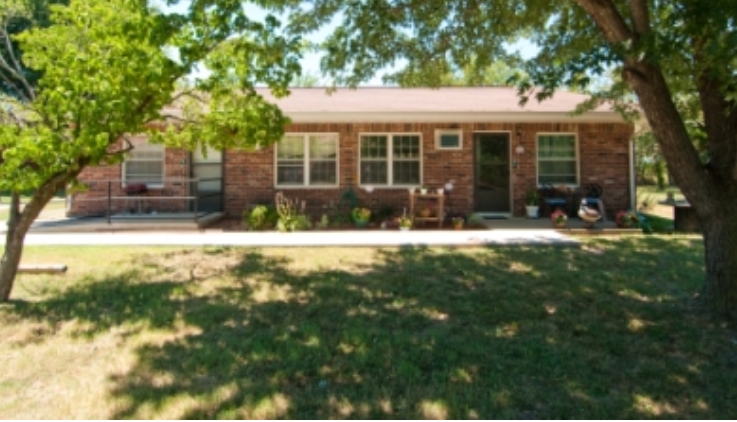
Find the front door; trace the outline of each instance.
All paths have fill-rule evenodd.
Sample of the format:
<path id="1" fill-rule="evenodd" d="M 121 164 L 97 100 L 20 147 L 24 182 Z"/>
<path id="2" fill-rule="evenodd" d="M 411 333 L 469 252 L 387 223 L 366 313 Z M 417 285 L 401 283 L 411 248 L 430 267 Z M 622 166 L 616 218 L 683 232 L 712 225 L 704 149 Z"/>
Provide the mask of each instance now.
<path id="1" fill-rule="evenodd" d="M 199 145 L 192 153 L 191 177 L 198 180 L 192 183 L 192 195 L 198 197 L 196 206 L 198 212 L 219 212 L 223 210 L 223 203 L 222 188 L 223 184 L 222 169 L 222 152 L 208 147 L 206 157 L 202 152 Z M 195 204 L 193 203 L 189 206 L 194 209 Z"/>
<path id="2" fill-rule="evenodd" d="M 474 138 L 475 166 L 475 181 L 474 185 L 475 197 L 475 211 L 479 213 L 494 214 L 511 214 L 510 199 L 510 138 L 508 133 L 475 133 Z"/>

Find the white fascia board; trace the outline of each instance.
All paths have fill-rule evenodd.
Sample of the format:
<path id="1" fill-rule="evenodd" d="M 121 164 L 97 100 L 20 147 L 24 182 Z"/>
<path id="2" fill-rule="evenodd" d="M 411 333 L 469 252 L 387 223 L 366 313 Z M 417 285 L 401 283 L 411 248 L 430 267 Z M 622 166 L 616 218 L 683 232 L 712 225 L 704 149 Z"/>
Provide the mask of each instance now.
<path id="1" fill-rule="evenodd" d="M 572 116 L 568 113 L 552 112 L 508 112 L 498 113 L 476 112 L 332 112 L 284 112 L 295 123 L 432 123 L 436 122 L 441 123 L 453 122 L 458 123 L 490 122 L 509 123 L 564 123 L 568 122 L 575 123 L 627 123 L 617 112 L 598 112 Z"/>

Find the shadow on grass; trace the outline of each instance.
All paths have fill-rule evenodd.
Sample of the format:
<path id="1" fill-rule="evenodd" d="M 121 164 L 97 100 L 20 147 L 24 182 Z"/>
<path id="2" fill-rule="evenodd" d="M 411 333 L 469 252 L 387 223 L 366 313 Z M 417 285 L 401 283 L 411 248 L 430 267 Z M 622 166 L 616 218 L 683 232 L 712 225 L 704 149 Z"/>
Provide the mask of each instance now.
<path id="1" fill-rule="evenodd" d="M 126 374 L 112 378 L 112 396 L 125 398 L 128 404 L 111 418 L 152 417 L 168 406 L 181 406 L 180 418 L 571 418 L 586 419 L 664 417 L 691 418 L 728 418 L 737 416 L 736 365 L 733 331 L 688 312 L 689 297 L 698 287 L 703 276 L 699 241 L 684 239 L 636 238 L 587 242 L 583 248 L 518 248 L 449 250 L 414 248 L 379 251 L 370 263 L 294 269 L 299 253 L 290 258 L 233 248 L 205 255 L 212 265 L 227 257 L 227 271 L 192 281 L 183 276 L 150 280 L 144 273 L 128 272 L 118 278 L 85 283 L 41 304 L 17 303 L 14 310 L 21 316 L 52 321 L 77 319 L 88 323 L 80 334 L 91 336 L 115 326 L 172 327 L 176 322 L 193 329 L 171 340 L 137 348 L 138 363 Z M 170 255 L 148 265 L 154 272 L 165 273 Z M 193 262 L 181 274 L 192 273 L 198 264 Z M 353 249 L 352 254 L 374 253 L 368 249 Z M 174 404 L 183 397 L 192 399 L 188 404 Z"/>

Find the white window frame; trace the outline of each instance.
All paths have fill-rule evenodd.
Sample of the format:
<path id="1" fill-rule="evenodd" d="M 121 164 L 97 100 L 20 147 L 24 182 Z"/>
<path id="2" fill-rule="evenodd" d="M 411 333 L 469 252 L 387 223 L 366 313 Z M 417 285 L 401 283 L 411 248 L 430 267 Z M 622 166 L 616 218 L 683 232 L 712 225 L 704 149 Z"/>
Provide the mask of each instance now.
<path id="1" fill-rule="evenodd" d="M 166 147 L 162 144 L 153 144 L 148 142 L 148 138 L 143 135 L 130 137 L 131 146 L 133 144 L 133 149 L 128 155 L 124 161 L 122 167 L 122 187 L 125 187 L 129 183 L 145 183 L 148 188 L 159 189 L 163 188 L 164 186 L 166 171 Z M 156 183 L 133 181 L 127 181 L 128 177 L 127 164 L 132 161 L 161 161 L 161 183 Z M 160 149 L 161 157 L 160 159 L 141 159 L 131 160 L 131 155 L 137 148 L 146 149 Z"/>
<path id="2" fill-rule="evenodd" d="M 536 150 L 536 181 L 538 186 L 542 186 L 540 179 L 540 149 L 539 145 L 540 137 L 547 136 L 571 136 L 574 140 L 574 159 L 576 166 L 576 183 L 554 183 L 555 186 L 565 186 L 575 188 L 580 185 L 580 170 L 581 172 L 578 133 L 542 132 L 538 132 L 536 136 L 535 146 Z M 547 158 L 542 161 L 572 161 L 568 159 L 547 159 Z"/>
<path id="3" fill-rule="evenodd" d="M 435 129 L 435 150 L 461 150 L 463 147 L 463 129 Z M 459 140 L 458 146 L 454 147 L 445 147 L 441 145 L 441 137 L 444 135 L 457 135 Z"/>
<path id="4" fill-rule="evenodd" d="M 406 188 L 420 186 L 423 184 L 423 143 L 422 134 L 418 132 L 385 132 L 381 133 L 369 132 L 358 134 L 357 162 L 358 162 L 357 174 L 359 186 L 371 186 L 375 188 L 396 188 L 394 187 Z M 361 139 L 366 136 L 385 136 L 388 138 L 387 153 L 387 184 L 364 183 L 361 179 L 361 165 L 362 161 L 361 154 Z M 394 145 L 394 136 L 417 136 L 419 139 L 419 157 L 417 160 L 419 163 L 419 175 L 420 179 L 418 183 L 414 184 L 393 184 L 394 176 L 393 172 L 394 154 L 393 144 Z M 366 160 L 369 161 L 379 161 L 377 160 Z"/>
<path id="5" fill-rule="evenodd" d="M 340 178 L 339 167 L 340 157 L 340 141 L 338 133 L 320 133 L 316 132 L 308 133 L 290 133 L 284 133 L 284 137 L 293 136 L 291 137 L 301 136 L 303 140 L 304 155 L 303 162 L 304 179 L 302 185 L 296 185 L 292 184 L 286 185 L 280 185 L 278 182 L 278 167 L 279 163 L 278 154 L 278 150 L 280 141 L 274 144 L 274 187 L 281 189 L 316 189 L 335 188 L 339 186 Z M 315 185 L 311 184 L 310 173 L 310 159 L 309 140 L 311 136 L 329 136 L 334 138 L 336 155 L 335 160 L 335 168 L 336 180 L 334 184 L 323 184 Z"/>

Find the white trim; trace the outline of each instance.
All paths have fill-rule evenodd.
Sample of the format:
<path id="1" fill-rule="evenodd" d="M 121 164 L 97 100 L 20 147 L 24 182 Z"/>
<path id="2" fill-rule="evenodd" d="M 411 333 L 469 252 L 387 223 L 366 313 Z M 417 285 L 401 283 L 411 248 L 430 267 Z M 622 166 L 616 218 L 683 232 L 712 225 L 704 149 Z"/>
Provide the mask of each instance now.
<path id="1" fill-rule="evenodd" d="M 274 144 L 273 153 L 273 167 L 274 171 L 273 180 L 273 187 L 280 189 L 333 189 L 339 187 L 340 177 L 339 171 L 340 153 L 340 138 L 338 133 L 332 132 L 288 132 L 283 135 L 284 137 L 293 136 L 302 136 L 304 152 L 302 162 L 304 178 L 301 185 L 278 185 L 278 167 L 279 163 L 278 154 L 278 150 L 280 141 Z M 335 170 L 336 180 L 334 184 L 328 184 L 312 185 L 310 178 L 310 168 L 309 139 L 313 136 L 329 136 L 334 138 L 336 155 L 335 160 Z"/>
<path id="2" fill-rule="evenodd" d="M 523 111 L 497 112 L 376 112 L 369 111 L 357 112 L 312 111 L 310 112 L 283 112 L 291 119 L 292 123 L 432 123 L 446 123 L 450 122 L 465 123 L 485 122 L 490 123 L 627 123 L 617 112 L 590 112 L 580 115 L 572 115 L 568 112 L 527 112 Z"/>
<path id="3" fill-rule="evenodd" d="M 572 188 L 576 188 L 580 186 L 581 182 L 580 172 L 581 174 L 580 155 L 580 148 L 578 136 L 578 133 L 574 132 L 537 132 L 535 135 L 535 157 L 536 185 L 541 186 L 539 179 L 539 163 L 540 159 L 539 154 L 539 136 L 573 136 L 574 140 L 574 152 L 575 156 L 574 159 L 576 163 L 576 183 L 555 183 L 554 186 L 564 186 Z M 561 161 L 570 161 L 568 160 L 558 160 Z M 549 161 L 555 161 L 554 159 Z"/>
<path id="4" fill-rule="evenodd" d="M 630 210 L 637 211 L 636 189 L 635 168 L 635 149 L 634 140 L 630 138 L 629 145 L 629 166 L 630 188 Z"/>
<path id="5" fill-rule="evenodd" d="M 145 183 L 147 188 L 154 189 L 161 189 L 165 186 L 166 168 L 166 147 L 162 144 L 153 144 L 148 142 L 148 137 L 144 135 L 131 136 L 131 144 L 134 148 L 131 152 L 135 150 L 136 146 L 152 146 L 161 148 L 161 174 L 160 183 Z M 121 167 L 121 187 L 125 188 L 128 182 L 127 177 L 127 163 L 131 161 L 149 161 L 153 162 L 158 160 L 148 159 L 150 160 L 143 160 L 139 159 L 135 160 L 130 160 L 130 152 L 129 152 Z M 143 183 L 145 182 L 138 182 L 130 181 L 130 183 Z"/>
<path id="6" fill-rule="evenodd" d="M 434 130 L 435 140 L 435 149 L 440 151 L 449 150 L 463 150 L 463 129 L 451 129 L 439 128 Z M 441 144 L 441 137 L 444 135 L 456 135 L 458 138 L 458 146 L 452 147 L 443 147 Z"/>
<path id="7" fill-rule="evenodd" d="M 422 186 L 423 182 L 423 144 L 422 133 L 418 132 L 358 132 L 357 147 L 357 185 L 360 187 L 371 186 L 376 189 L 389 188 L 406 188 Z M 371 183 L 363 184 L 361 178 L 361 139 L 365 136 L 387 136 L 387 156 L 386 160 L 387 166 L 387 184 L 377 184 Z M 419 139 L 419 157 L 417 161 L 419 162 L 419 182 L 415 184 L 393 184 L 393 166 L 394 158 L 393 154 L 394 136 L 417 136 Z M 415 161 L 413 160 L 403 160 L 406 161 Z"/>

